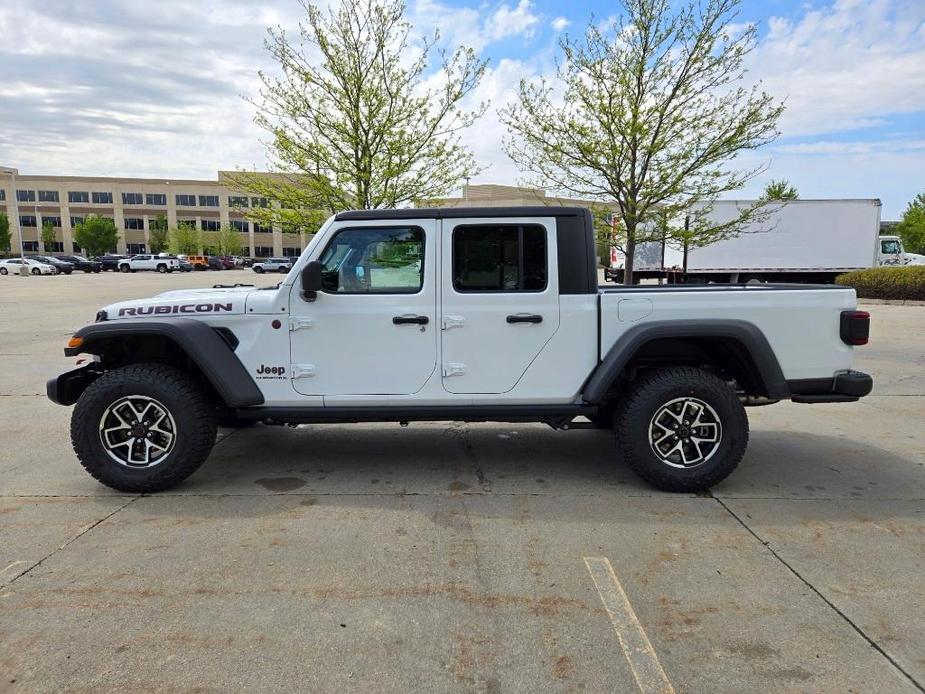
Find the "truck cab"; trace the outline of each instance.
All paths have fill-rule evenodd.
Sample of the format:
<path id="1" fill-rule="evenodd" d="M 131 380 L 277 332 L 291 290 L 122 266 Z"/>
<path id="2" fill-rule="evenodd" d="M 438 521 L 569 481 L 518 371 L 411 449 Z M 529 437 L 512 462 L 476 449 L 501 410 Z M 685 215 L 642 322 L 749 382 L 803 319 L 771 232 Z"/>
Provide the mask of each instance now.
<path id="1" fill-rule="evenodd" d="M 260 289 L 242 285 L 165 292 L 147 299 L 120 302 L 102 308 L 95 323 L 76 332 L 64 353 L 95 355 L 91 364 L 48 381 L 50 399 L 75 408 L 73 431 L 78 457 L 91 474 L 117 489 L 157 491 L 180 481 L 206 459 L 218 425 L 348 422 L 468 421 L 540 422 L 561 430 L 595 426 L 615 430 L 625 463 L 657 487 L 677 491 L 703 490 L 728 475 L 744 454 L 749 426 L 744 407 L 787 400 L 804 403 L 854 401 L 871 391 L 872 378 L 851 369 L 854 348 L 867 342 L 869 315 L 857 310 L 854 291 L 845 287 L 793 285 L 598 288 L 592 215 L 583 208 L 526 207 L 351 211 L 329 218 L 278 285 Z"/>

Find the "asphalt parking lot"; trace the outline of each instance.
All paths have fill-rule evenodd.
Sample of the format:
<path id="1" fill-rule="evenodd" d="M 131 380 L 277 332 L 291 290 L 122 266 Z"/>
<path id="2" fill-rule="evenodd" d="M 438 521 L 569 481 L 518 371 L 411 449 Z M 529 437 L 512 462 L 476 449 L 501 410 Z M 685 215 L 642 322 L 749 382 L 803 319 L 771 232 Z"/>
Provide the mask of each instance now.
<path id="1" fill-rule="evenodd" d="M 280 277 L 233 272 L 0 278 L 0 691 L 483 691 L 487 692 L 612 691 L 742 692 L 746 691 L 925 692 L 925 306 L 872 306 L 872 343 L 858 351 L 857 367 L 875 375 L 875 394 L 855 404 L 806 406 L 788 403 L 749 410 L 753 440 L 740 470 L 708 496 L 667 495 L 648 488 L 622 466 L 606 431 L 555 432 L 541 425 L 444 424 L 312 426 L 225 431 L 204 467 L 177 489 L 154 496 L 120 495 L 94 482 L 76 462 L 68 437 L 69 411 L 44 398 L 44 379 L 70 367 L 61 350 L 69 335 L 106 303 L 169 289 L 239 281 L 270 285 Z"/>

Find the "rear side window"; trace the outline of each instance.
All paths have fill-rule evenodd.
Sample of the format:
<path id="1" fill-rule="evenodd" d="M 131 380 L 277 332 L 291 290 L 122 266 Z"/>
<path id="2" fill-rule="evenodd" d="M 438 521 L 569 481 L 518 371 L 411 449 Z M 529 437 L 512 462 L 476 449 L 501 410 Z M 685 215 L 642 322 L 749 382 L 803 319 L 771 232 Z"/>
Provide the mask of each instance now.
<path id="1" fill-rule="evenodd" d="M 423 286 L 425 234 L 419 227 L 363 227 L 338 231 L 328 245 L 321 257 L 323 290 L 331 293 L 354 294 L 411 294 L 419 292 Z"/>
<path id="2" fill-rule="evenodd" d="M 542 292 L 547 287 L 547 245 L 545 228 L 538 225 L 503 225 L 467 225 L 456 227 L 453 232 L 453 285 L 457 292 Z"/>

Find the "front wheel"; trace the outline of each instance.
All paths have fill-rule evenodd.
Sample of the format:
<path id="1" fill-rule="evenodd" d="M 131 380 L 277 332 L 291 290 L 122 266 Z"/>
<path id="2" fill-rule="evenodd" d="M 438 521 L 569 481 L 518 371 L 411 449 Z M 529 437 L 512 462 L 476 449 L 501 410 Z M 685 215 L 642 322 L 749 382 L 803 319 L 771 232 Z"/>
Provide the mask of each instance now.
<path id="1" fill-rule="evenodd" d="M 156 269 L 158 273 L 165 274 L 168 270 L 167 266 L 163 264 L 159 264 Z"/>
<path id="2" fill-rule="evenodd" d="M 284 267 L 280 267 L 278 271 L 279 273 L 284 274 L 288 273 L 289 270 L 288 269 Z"/>
<path id="3" fill-rule="evenodd" d="M 620 401 L 614 420 L 614 428 L 618 445 L 627 463 L 638 475 L 657 488 L 673 492 L 694 492 L 708 489 L 730 475 L 742 459 L 747 446 L 749 431 L 747 415 L 735 392 L 721 379 L 707 371 L 690 367 L 655 368 L 643 374 Z"/>
<path id="4" fill-rule="evenodd" d="M 262 274 L 264 273 L 264 269 L 261 267 L 256 267 L 252 269 L 255 271 L 254 272 L 258 274 Z"/>
<path id="5" fill-rule="evenodd" d="M 32 268 L 31 270 L 31 274 L 34 275 L 39 275 L 41 274 L 41 270 L 38 268 Z"/>
<path id="6" fill-rule="evenodd" d="M 203 392 L 185 372 L 169 365 L 145 363 L 130 365 L 106 372 L 90 385 L 78 399 L 71 418 L 71 440 L 80 463 L 97 480 L 116 490 L 131 493 L 147 493 L 161 491 L 176 485 L 197 470 L 208 456 L 215 441 L 217 429 L 216 417 Z"/>
<path id="7" fill-rule="evenodd" d="M 131 270 L 129 265 L 121 265 L 120 267 L 119 265 L 119 270 L 123 273 L 127 273 Z"/>

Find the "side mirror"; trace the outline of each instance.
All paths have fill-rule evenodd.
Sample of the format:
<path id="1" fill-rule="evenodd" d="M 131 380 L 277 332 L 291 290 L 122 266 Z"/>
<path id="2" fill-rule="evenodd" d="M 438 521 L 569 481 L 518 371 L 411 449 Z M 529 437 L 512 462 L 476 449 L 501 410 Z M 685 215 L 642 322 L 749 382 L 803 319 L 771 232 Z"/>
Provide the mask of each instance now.
<path id="1" fill-rule="evenodd" d="M 301 272 L 302 292 L 302 298 L 307 301 L 312 302 L 317 299 L 317 293 L 322 287 L 322 274 L 323 266 L 321 262 L 316 259 L 307 263 Z"/>

